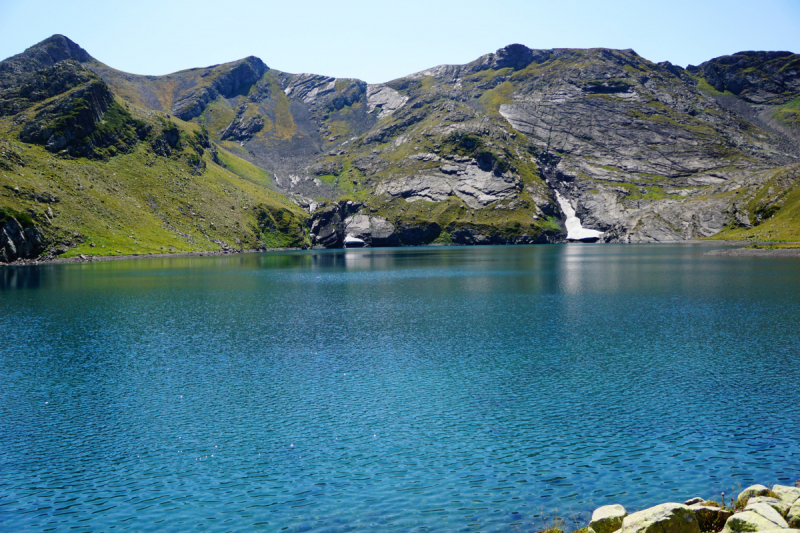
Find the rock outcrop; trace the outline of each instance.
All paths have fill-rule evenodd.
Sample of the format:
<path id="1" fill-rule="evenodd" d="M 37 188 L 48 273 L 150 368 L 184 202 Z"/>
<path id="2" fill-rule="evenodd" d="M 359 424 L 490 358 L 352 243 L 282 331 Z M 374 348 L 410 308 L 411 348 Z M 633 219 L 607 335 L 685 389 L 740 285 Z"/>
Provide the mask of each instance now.
<path id="1" fill-rule="evenodd" d="M 230 97 L 243 88 L 258 81 L 268 68 L 259 58 L 251 56 L 233 64 L 220 72 L 206 85 L 199 86 L 179 96 L 172 106 L 172 114 L 184 120 L 188 120 L 201 114 L 209 102 L 219 97 Z"/>
<path id="2" fill-rule="evenodd" d="M 17 219 L 0 210 L 0 262 L 6 263 L 10 263 L 19 259 L 30 259 L 38 257 L 44 250 L 46 246 L 45 240 L 41 233 L 36 227 L 31 224 L 24 228 Z"/>

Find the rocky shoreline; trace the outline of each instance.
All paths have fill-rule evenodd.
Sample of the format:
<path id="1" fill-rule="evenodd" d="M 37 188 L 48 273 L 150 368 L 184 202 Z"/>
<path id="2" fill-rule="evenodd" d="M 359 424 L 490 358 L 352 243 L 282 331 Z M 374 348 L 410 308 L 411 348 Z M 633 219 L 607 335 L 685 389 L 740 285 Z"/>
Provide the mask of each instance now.
<path id="1" fill-rule="evenodd" d="M 583 533 L 673 533 L 800 533 L 800 480 L 793 486 L 775 485 L 770 489 L 762 484 L 748 487 L 726 505 L 725 494 L 721 493 L 721 502 L 695 497 L 682 503 L 665 503 L 630 514 L 622 505 L 614 504 L 601 507 L 593 512 L 589 525 L 579 531 Z"/>

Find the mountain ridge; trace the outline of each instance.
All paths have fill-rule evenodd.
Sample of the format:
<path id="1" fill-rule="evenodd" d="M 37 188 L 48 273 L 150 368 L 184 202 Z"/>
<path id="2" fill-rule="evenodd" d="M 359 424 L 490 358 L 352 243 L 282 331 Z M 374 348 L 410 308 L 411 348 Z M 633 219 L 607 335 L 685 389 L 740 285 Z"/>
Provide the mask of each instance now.
<path id="1" fill-rule="evenodd" d="M 150 146 L 168 146 L 135 120 L 176 121 L 200 132 L 206 151 L 246 160 L 260 176 L 260 182 L 306 210 L 309 244 L 342 247 L 346 235 L 370 245 L 559 242 L 565 240 L 564 214 L 555 196 L 563 196 L 588 228 L 602 232 L 601 241 L 656 242 L 716 236 L 800 238 L 800 230 L 793 216 L 796 166 L 800 160 L 800 71 L 797 55 L 786 52 L 740 52 L 684 68 L 665 62 L 653 64 L 632 51 L 599 48 L 536 50 L 515 43 L 463 65 L 441 65 L 381 84 L 312 74 L 294 74 L 273 70 L 256 57 L 159 76 L 130 75 L 102 64 L 65 36 L 54 36 L 0 63 L 0 108 L 22 120 L 25 105 L 38 105 L 39 100 L 18 96 L 23 93 L 53 98 L 8 80 L 30 73 L 80 85 L 102 80 L 121 119 L 111 141 L 93 140 L 89 151 L 72 148 L 73 139 L 52 142 L 52 148 L 72 150 L 72 156 L 110 158 L 150 139 Z M 52 135 L 45 122 L 38 136 L 18 133 L 19 140 L 47 145 Z M 45 73 L 61 63 L 63 74 Z"/>

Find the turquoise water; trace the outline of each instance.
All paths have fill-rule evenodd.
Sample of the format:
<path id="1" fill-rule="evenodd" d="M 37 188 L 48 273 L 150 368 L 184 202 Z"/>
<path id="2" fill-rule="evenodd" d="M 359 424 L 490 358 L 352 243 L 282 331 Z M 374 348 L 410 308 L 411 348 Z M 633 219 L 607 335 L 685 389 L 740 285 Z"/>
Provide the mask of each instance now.
<path id="1" fill-rule="evenodd" d="M 0 269 L 0 528 L 4 531 L 421 531 L 534 531 L 557 517 L 583 525 L 593 507 L 620 502 L 630 510 L 699 495 L 714 499 L 754 482 L 791 484 L 800 477 L 800 332 L 800 259 L 705 257 L 706 245 L 579 245 L 425 248 L 273 253 L 217 257 L 160 259 Z"/>

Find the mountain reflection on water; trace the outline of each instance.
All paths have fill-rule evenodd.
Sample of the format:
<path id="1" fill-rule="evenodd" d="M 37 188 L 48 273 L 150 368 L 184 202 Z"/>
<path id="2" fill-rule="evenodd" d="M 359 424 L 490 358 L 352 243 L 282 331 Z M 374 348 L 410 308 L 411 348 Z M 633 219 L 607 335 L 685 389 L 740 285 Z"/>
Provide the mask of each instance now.
<path id="1" fill-rule="evenodd" d="M 732 258 L 701 255 L 709 245 L 572 245 L 374 249 L 294 252 L 0 268 L 0 373 L 5 379 L 0 391 L 0 530 L 187 530 L 394 531 L 427 530 L 535 531 L 556 515 L 583 525 L 594 507 L 619 502 L 630 510 L 698 495 L 713 498 L 754 482 L 793 484 L 800 469 L 800 414 L 791 407 L 800 395 L 798 324 L 800 317 L 800 263 L 791 258 Z"/>

